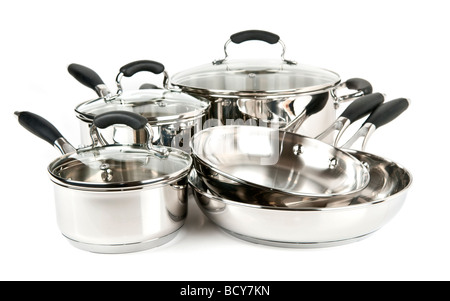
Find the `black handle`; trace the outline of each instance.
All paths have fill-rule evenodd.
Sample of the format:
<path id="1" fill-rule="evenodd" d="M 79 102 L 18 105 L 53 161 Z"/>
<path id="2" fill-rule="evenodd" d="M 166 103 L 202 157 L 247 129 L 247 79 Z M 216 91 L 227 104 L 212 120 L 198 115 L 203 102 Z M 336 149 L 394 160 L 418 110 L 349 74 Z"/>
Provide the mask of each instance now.
<path id="1" fill-rule="evenodd" d="M 309 102 L 305 107 L 305 115 L 310 116 L 319 112 L 324 108 L 328 101 L 328 94 L 326 93 L 321 93 L 323 94 L 312 96 L 315 98 Z"/>
<path id="2" fill-rule="evenodd" d="M 95 87 L 104 83 L 103 81 L 97 73 L 91 69 L 82 65 L 76 64 L 70 64 L 68 67 L 68 72 L 76 79 L 82 84 L 96 91 Z"/>
<path id="3" fill-rule="evenodd" d="M 373 93 L 359 98 L 355 100 L 342 112 L 341 117 L 344 117 L 350 120 L 351 124 L 355 121 L 360 119 L 370 113 L 376 108 L 384 102 L 384 95 L 380 93 Z"/>
<path id="4" fill-rule="evenodd" d="M 163 72 L 165 69 L 164 65 L 158 62 L 149 60 L 138 60 L 140 61 L 135 61 L 127 64 L 123 66 L 120 68 L 120 72 L 126 77 L 130 77 L 134 75 L 136 73 L 142 71 L 146 71 L 151 72 L 155 74 L 159 74 Z"/>
<path id="5" fill-rule="evenodd" d="M 26 129 L 38 137 L 46 141 L 53 146 L 56 140 L 63 137 L 61 133 L 48 121 L 42 117 L 36 114 L 26 111 L 16 112 L 13 114 L 17 115 L 19 123 Z"/>
<path id="6" fill-rule="evenodd" d="M 377 107 L 367 119 L 364 124 L 370 123 L 374 125 L 378 128 L 388 123 L 396 118 L 401 114 L 408 108 L 409 104 L 409 100 L 405 98 L 398 98 L 385 103 Z"/>
<path id="7" fill-rule="evenodd" d="M 363 95 L 371 94 L 373 91 L 372 85 L 366 80 L 359 78 L 351 78 L 346 81 L 346 87 L 349 89 L 361 91 L 365 94 Z"/>
<path id="8" fill-rule="evenodd" d="M 266 42 L 270 44 L 274 44 L 278 42 L 280 38 L 279 37 L 279 36 L 273 33 L 265 31 L 259 30 L 246 30 L 248 31 L 244 31 L 236 33 L 230 36 L 230 40 L 234 43 L 239 44 L 246 41 L 253 40 L 257 40 Z"/>
<path id="9" fill-rule="evenodd" d="M 127 125 L 135 130 L 141 129 L 145 127 L 148 121 L 146 118 L 136 113 L 127 111 L 112 111 L 104 113 L 98 115 L 94 118 L 93 123 L 97 128 L 103 129 L 108 127 L 112 125 L 119 124 Z"/>
<path id="10" fill-rule="evenodd" d="M 139 88 L 140 90 L 151 89 L 159 89 L 159 87 L 153 84 L 147 83 L 142 84 Z"/>

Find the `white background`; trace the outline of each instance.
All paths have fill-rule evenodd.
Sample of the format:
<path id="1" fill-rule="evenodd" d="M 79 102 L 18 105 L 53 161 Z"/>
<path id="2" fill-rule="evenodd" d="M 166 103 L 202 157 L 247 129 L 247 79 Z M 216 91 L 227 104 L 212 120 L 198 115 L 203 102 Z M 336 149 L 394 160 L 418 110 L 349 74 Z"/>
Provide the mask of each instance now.
<path id="1" fill-rule="evenodd" d="M 450 221 L 448 133 L 450 49 L 450 22 L 448 1 L 348 1 L 264 1 L 133 1 L 11 1 L 3 5 L 0 21 L 1 39 L 0 53 L 1 127 L 3 131 L 1 153 L 2 160 L 0 210 L 0 280 L 450 280 Z M 279 34 L 287 48 L 286 57 L 300 62 L 337 71 L 342 78 L 361 77 L 369 80 L 376 91 L 385 93 L 388 98 L 405 97 L 412 99 L 410 108 L 396 120 L 376 131 L 366 150 L 391 159 L 410 169 L 415 178 L 404 207 L 390 223 L 365 240 L 343 246 L 318 249 L 287 249 L 255 245 L 228 236 L 205 219 L 194 202 L 190 202 L 188 219 L 176 239 L 164 246 L 143 252 L 118 255 L 93 254 L 73 248 L 61 235 L 56 224 L 52 186 L 46 171 L 47 164 L 59 155 L 58 151 L 29 133 L 18 124 L 13 111 L 28 110 L 46 117 L 76 146 L 79 142 L 79 128 L 73 110 L 78 103 L 97 97 L 94 92 L 75 81 L 66 70 L 68 64 L 77 63 L 89 66 L 100 74 L 108 86 L 114 87 L 114 80 L 120 66 L 137 59 L 149 59 L 162 62 L 170 74 L 223 57 L 223 45 L 232 33 L 248 29 L 263 29 Z M 248 54 L 275 57 L 279 55 L 279 48 L 259 42 L 249 42 L 230 48 L 230 56 L 242 57 Z"/>

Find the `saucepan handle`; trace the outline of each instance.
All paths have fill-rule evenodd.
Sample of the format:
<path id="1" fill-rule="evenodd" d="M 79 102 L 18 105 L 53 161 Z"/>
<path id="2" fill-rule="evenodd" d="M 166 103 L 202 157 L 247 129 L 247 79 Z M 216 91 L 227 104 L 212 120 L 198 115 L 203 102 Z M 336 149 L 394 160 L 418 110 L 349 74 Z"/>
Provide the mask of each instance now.
<path id="1" fill-rule="evenodd" d="M 126 125 L 134 130 L 134 138 L 136 144 L 146 145 L 153 135 L 151 128 L 146 131 L 147 119 L 144 117 L 136 113 L 128 111 L 110 111 L 97 115 L 94 119 L 90 129 L 90 133 L 92 141 L 93 146 L 99 145 L 103 146 L 108 145 L 108 143 L 97 129 L 104 129 L 111 126 L 116 125 Z"/>
<path id="2" fill-rule="evenodd" d="M 99 97 L 104 97 L 111 94 L 109 90 L 103 81 L 97 73 L 93 70 L 85 66 L 78 64 L 73 63 L 68 66 L 68 72 L 77 80 L 82 84 L 95 91 Z"/>
<path id="3" fill-rule="evenodd" d="M 163 85 L 166 89 L 168 86 L 168 75 L 163 64 L 155 61 L 149 60 L 139 60 L 127 64 L 121 67 L 119 73 L 116 78 L 116 82 L 118 87 L 118 94 L 122 93 L 122 88 L 121 81 L 122 77 L 130 77 L 134 75 L 139 72 L 144 71 L 150 72 L 155 74 L 159 74 L 163 73 L 164 75 Z"/>
<path id="4" fill-rule="evenodd" d="M 13 113 L 17 116 L 17 117 L 20 124 L 26 129 L 33 134 L 47 142 L 58 149 L 62 154 L 70 153 L 76 151 L 76 150 L 63 136 L 56 127 L 44 118 L 38 115 L 31 112 L 25 111 L 17 111 Z"/>
<path id="5" fill-rule="evenodd" d="M 127 111 L 112 111 L 104 113 L 98 115 L 94 118 L 93 123 L 97 128 L 104 129 L 110 126 L 118 124 L 126 125 L 136 130 L 143 129 L 147 124 L 147 119 L 139 114 Z"/>
<path id="6" fill-rule="evenodd" d="M 254 40 L 261 41 L 265 42 L 269 44 L 274 44 L 279 43 L 282 47 L 282 52 L 281 57 L 284 62 L 290 64 L 297 64 L 293 61 L 284 59 L 284 56 L 286 48 L 284 44 L 278 35 L 267 31 L 259 30 L 246 30 L 232 34 L 225 44 L 224 47 L 225 58 L 213 61 L 213 64 L 218 65 L 223 63 L 227 59 L 228 55 L 227 51 L 227 47 L 231 42 L 235 44 L 240 44 L 244 42 Z"/>

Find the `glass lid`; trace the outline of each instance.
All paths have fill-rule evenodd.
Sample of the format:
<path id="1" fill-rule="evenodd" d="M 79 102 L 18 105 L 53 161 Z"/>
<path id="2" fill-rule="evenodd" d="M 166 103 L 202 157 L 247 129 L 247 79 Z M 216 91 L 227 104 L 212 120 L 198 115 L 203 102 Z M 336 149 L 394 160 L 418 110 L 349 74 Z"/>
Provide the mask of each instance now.
<path id="1" fill-rule="evenodd" d="M 203 99 L 196 98 L 179 90 L 169 88 L 169 78 L 164 66 L 158 62 L 147 60 L 141 60 L 132 62 L 121 67 L 119 73 L 116 78 L 117 89 L 117 93 L 114 95 L 109 94 L 94 100 L 83 103 L 76 107 L 75 110 L 79 118 L 85 121 L 91 122 L 97 115 L 112 111 L 126 111 L 136 113 L 146 118 L 149 123 L 166 122 L 173 122 L 182 119 L 191 118 L 203 115 L 209 106 L 209 103 Z M 130 77 L 141 71 L 147 71 L 156 74 L 163 74 L 164 76 L 162 89 L 152 84 L 143 84 L 139 90 L 124 91 L 121 81 L 123 77 Z"/>
<path id="2" fill-rule="evenodd" d="M 270 32 L 258 30 L 248 30 L 232 34 L 224 46 L 225 58 L 175 74 L 172 79 L 172 84 L 188 91 L 204 94 L 248 95 L 257 94 L 303 93 L 324 90 L 335 86 L 340 83 L 340 76 L 334 72 L 324 69 L 300 64 L 294 61 L 285 59 L 284 55 L 286 48 L 279 36 Z M 255 59 L 237 60 L 228 58 L 227 48 L 230 43 L 239 44 L 252 40 L 264 41 L 269 44 L 280 44 L 282 48 L 281 59 Z"/>
<path id="3" fill-rule="evenodd" d="M 207 64 L 184 71 L 174 75 L 172 79 L 173 85 L 193 90 L 197 89 L 208 91 L 211 93 L 228 93 L 233 94 L 261 92 L 262 93 L 281 93 L 279 92 L 297 93 L 317 91 L 327 89 L 333 87 L 339 83 L 340 79 L 339 75 L 331 71 L 310 66 L 298 64 L 281 60 L 276 60 L 272 59 L 262 60 L 247 59 L 249 60 L 225 60 L 218 64 L 213 63 Z"/>
<path id="4" fill-rule="evenodd" d="M 95 116 L 107 112 L 120 110 L 134 112 L 146 118 L 150 123 L 175 121 L 182 119 L 196 117 L 204 114 L 209 105 L 206 101 L 194 97 L 179 91 L 167 89 L 140 89 L 142 90 L 125 91 L 120 94 L 109 97 L 104 97 L 83 103 L 76 107 L 75 111 L 81 120 L 92 121 Z"/>
<path id="5" fill-rule="evenodd" d="M 187 175 L 190 170 L 192 159 L 188 154 L 179 150 L 172 148 L 152 146 L 152 149 L 148 150 L 139 146 L 109 145 L 110 146 L 99 147 L 82 150 L 61 157 L 51 163 L 48 168 L 53 180 L 60 184 L 69 186 L 73 188 L 99 190 L 127 190 L 138 189 L 145 185 L 154 185 L 171 183 Z"/>

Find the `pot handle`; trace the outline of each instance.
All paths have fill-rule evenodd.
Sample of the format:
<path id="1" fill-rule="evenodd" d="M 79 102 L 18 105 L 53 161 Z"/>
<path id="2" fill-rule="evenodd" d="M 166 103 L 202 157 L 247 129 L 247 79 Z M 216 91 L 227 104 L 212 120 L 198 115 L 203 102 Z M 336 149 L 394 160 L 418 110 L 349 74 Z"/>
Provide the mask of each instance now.
<path id="1" fill-rule="evenodd" d="M 404 98 L 398 98 L 382 104 L 377 107 L 369 116 L 364 122 L 360 129 L 340 148 L 348 149 L 352 148 L 355 149 L 356 142 L 359 141 L 360 145 L 356 148 L 363 151 L 366 147 L 368 139 L 373 133 L 376 129 L 390 122 L 395 119 L 405 111 L 409 106 L 411 100 Z"/>
<path id="2" fill-rule="evenodd" d="M 313 98 L 305 107 L 303 111 L 284 127 L 283 130 L 288 132 L 292 132 L 294 133 L 298 131 L 298 130 L 305 121 L 306 119 L 315 114 L 319 112 L 324 108 L 328 101 L 328 97 L 316 97 L 318 98 Z"/>
<path id="3" fill-rule="evenodd" d="M 163 84 L 164 88 L 168 88 L 168 78 L 169 78 L 164 65 L 158 62 L 150 60 L 139 60 L 127 64 L 121 67 L 119 73 L 116 78 L 116 82 L 117 84 L 118 90 L 117 94 L 119 94 L 123 91 L 122 88 L 121 81 L 122 77 L 130 77 L 139 72 L 144 71 L 150 72 L 157 75 L 163 73 L 164 77 Z"/>
<path id="4" fill-rule="evenodd" d="M 270 44 L 274 44 L 278 42 L 279 42 L 280 38 L 278 35 L 267 31 L 259 30 L 245 30 L 247 31 L 242 31 L 231 35 L 230 38 L 231 41 L 236 44 L 239 44 L 246 41 L 253 40 L 257 40 L 266 42 Z"/>
<path id="5" fill-rule="evenodd" d="M 31 112 L 25 111 L 17 111 L 13 113 L 17 116 L 17 117 L 20 124 L 26 129 L 33 134 L 47 142 L 58 149 L 62 154 L 70 153 L 76 151 L 76 150 L 63 136 L 56 127 L 44 118 L 38 115 Z"/>
<path id="6" fill-rule="evenodd" d="M 93 123 L 97 128 L 104 129 L 110 126 L 117 124 L 127 125 L 135 130 L 139 130 L 145 128 L 148 122 L 146 118 L 136 113 L 131 112 L 127 111 L 112 111 L 104 113 L 98 115 L 94 118 Z"/>
<path id="7" fill-rule="evenodd" d="M 222 59 L 212 61 L 214 65 L 218 65 L 223 63 L 227 59 L 228 55 L 227 50 L 227 46 L 232 42 L 235 44 L 240 44 L 246 41 L 254 40 L 263 41 L 269 44 L 274 44 L 279 43 L 282 47 L 282 52 L 281 56 L 283 61 L 288 64 L 294 65 L 297 63 L 291 60 L 286 60 L 284 56 L 286 48 L 285 45 L 278 35 L 267 31 L 259 30 L 245 30 L 247 31 L 242 31 L 231 35 L 228 41 L 224 44 L 224 49 L 225 57 Z"/>
<path id="8" fill-rule="evenodd" d="M 110 126 L 119 125 L 119 124 L 128 126 L 134 130 L 134 138 L 136 144 L 139 144 L 153 151 L 162 157 L 167 156 L 168 151 L 165 147 L 157 148 L 150 144 L 153 136 L 153 131 L 146 118 L 134 112 L 118 110 L 120 111 L 109 111 L 95 116 L 90 132 L 93 143 L 93 146 L 99 145 L 108 145 L 106 141 L 98 131 L 98 129 L 104 129 Z"/>
<path id="9" fill-rule="evenodd" d="M 111 93 L 103 81 L 97 73 L 91 69 L 85 66 L 78 64 L 72 63 L 67 68 L 69 73 L 77 80 L 82 84 L 95 91 L 99 97 L 105 97 L 111 94 Z"/>
<path id="10" fill-rule="evenodd" d="M 346 81 L 340 84 L 333 90 L 331 92 L 335 102 L 335 106 L 338 107 L 341 102 L 349 101 L 355 98 L 370 94 L 373 92 L 373 88 L 371 84 L 367 80 L 360 78 L 351 78 Z M 355 90 L 355 92 L 348 94 L 343 95 L 339 97 L 336 92 L 337 91 L 342 88 L 346 88 L 351 90 Z"/>

